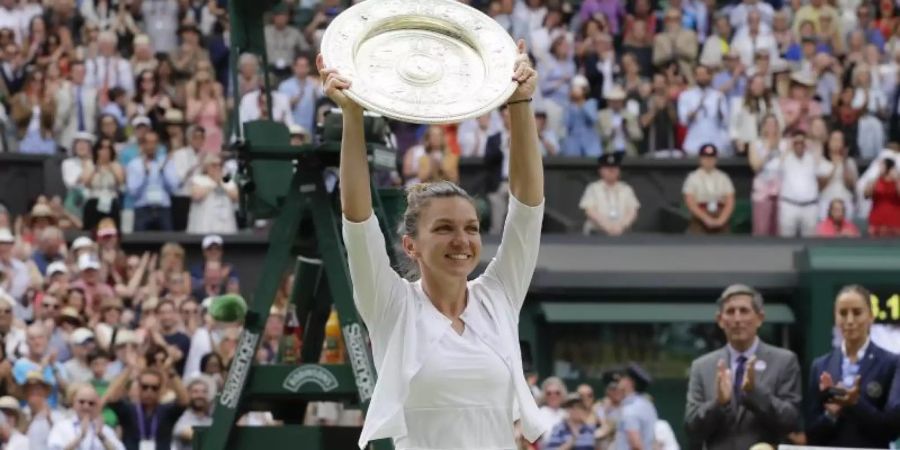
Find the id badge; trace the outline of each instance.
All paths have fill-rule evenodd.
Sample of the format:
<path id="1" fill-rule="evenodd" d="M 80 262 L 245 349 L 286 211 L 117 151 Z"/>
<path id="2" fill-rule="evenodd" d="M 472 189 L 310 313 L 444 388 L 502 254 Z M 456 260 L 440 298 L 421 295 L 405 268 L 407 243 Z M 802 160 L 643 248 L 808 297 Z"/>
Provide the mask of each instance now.
<path id="1" fill-rule="evenodd" d="M 107 213 L 111 212 L 113 199 L 109 196 L 99 196 L 97 206 L 97 210 L 102 213 Z"/>
<path id="2" fill-rule="evenodd" d="M 141 439 L 139 446 L 139 450 L 156 450 L 155 440 L 144 439 L 142 441 Z"/>
<path id="3" fill-rule="evenodd" d="M 718 210 L 718 206 L 717 202 L 711 202 L 707 203 L 707 211 L 711 214 L 715 214 Z"/>
<path id="4" fill-rule="evenodd" d="M 148 189 L 146 193 L 146 197 L 148 202 L 155 205 L 161 205 L 163 202 L 163 196 L 164 194 L 162 190 L 158 188 L 154 188 L 152 189 Z"/>

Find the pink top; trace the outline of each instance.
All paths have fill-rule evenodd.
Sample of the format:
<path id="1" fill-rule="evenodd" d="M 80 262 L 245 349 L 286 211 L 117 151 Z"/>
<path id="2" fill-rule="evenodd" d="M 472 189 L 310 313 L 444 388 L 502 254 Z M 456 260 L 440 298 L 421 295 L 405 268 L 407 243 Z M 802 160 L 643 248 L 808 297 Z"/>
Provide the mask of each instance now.
<path id="1" fill-rule="evenodd" d="M 826 218 L 826 219 L 819 223 L 817 227 L 817 231 L 816 235 L 819 237 L 859 237 L 860 233 L 857 227 L 851 221 L 844 220 L 839 228 L 832 220 Z"/>

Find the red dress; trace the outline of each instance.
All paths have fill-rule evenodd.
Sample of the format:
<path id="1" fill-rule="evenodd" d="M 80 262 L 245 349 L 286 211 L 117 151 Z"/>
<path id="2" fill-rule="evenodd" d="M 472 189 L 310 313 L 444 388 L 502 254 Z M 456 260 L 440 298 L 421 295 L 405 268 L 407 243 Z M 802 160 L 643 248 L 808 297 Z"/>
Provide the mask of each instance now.
<path id="1" fill-rule="evenodd" d="M 900 235 L 900 194 L 898 191 L 897 182 L 880 177 L 875 183 L 872 198 L 872 208 L 869 217 L 869 226 L 872 235 L 881 236 L 885 235 L 894 236 Z"/>

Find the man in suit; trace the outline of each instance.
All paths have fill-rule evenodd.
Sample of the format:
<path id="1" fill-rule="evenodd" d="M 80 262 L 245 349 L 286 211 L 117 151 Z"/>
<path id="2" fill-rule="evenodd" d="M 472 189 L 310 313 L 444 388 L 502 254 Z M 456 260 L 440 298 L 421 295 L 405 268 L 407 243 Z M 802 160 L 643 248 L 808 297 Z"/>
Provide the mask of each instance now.
<path id="1" fill-rule="evenodd" d="M 767 344 L 758 339 L 757 331 L 765 319 L 762 296 L 754 289 L 748 286 L 737 284 L 728 287 L 718 299 L 717 323 L 726 335 L 727 345 L 692 361 L 685 415 L 685 423 L 688 433 L 702 443 L 703 448 L 714 450 L 743 450 L 763 441 L 775 446 L 789 434 L 800 429 L 801 373 L 796 354 Z"/>
<path id="2" fill-rule="evenodd" d="M 98 112 L 97 103 L 97 90 L 85 84 L 86 67 L 84 62 L 76 60 L 71 64 L 70 79 L 55 94 L 56 109 L 57 113 L 55 118 L 54 131 L 58 141 L 65 149 L 70 150 L 75 133 L 85 131 L 94 134 Z"/>
<path id="3" fill-rule="evenodd" d="M 115 87 L 122 87 L 130 96 L 135 94 L 135 78 L 129 61 L 118 55 L 117 50 L 118 37 L 114 31 L 103 31 L 98 35 L 97 42 L 98 55 L 94 58 L 86 61 L 86 75 L 85 84 L 98 90 L 101 97 L 101 102 L 105 105 L 109 90 Z"/>

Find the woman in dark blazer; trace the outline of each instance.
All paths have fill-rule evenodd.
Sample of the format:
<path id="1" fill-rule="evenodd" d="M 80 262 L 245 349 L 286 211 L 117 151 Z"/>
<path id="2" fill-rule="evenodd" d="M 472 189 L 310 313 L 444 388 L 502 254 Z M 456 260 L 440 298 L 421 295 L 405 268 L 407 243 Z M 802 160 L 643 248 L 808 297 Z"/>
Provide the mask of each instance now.
<path id="1" fill-rule="evenodd" d="M 835 322 L 843 338 L 841 346 L 822 356 L 816 358 L 811 367 L 807 400 L 810 404 L 807 426 L 807 437 L 810 445 L 841 447 L 886 448 L 900 433 L 900 374 L 898 356 L 875 345 L 869 338 L 870 327 L 874 321 L 869 291 L 859 285 L 851 285 L 843 288 L 837 296 L 834 308 Z"/>

